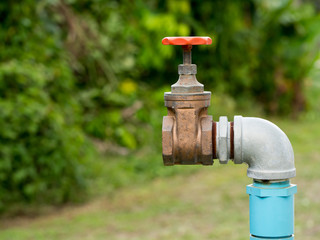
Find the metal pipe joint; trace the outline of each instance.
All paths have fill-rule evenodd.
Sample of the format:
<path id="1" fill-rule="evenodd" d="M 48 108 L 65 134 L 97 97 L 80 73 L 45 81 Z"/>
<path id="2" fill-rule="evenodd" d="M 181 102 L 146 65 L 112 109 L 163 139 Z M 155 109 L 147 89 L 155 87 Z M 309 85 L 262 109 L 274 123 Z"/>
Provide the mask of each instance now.
<path id="1" fill-rule="evenodd" d="M 247 163 L 248 167 L 247 175 L 253 179 L 268 180 L 275 180 L 291 178 L 295 176 L 294 157 L 292 146 L 286 135 L 275 125 L 268 121 L 258 118 L 235 116 L 233 122 L 228 122 L 227 117 L 220 117 L 219 122 L 212 122 L 212 116 L 207 115 L 207 110 L 210 104 L 211 92 L 205 91 L 203 84 L 199 83 L 196 78 L 197 68 L 195 64 L 192 64 L 191 53 L 192 45 L 211 44 L 212 40 L 208 37 L 166 37 L 161 42 L 166 45 L 182 45 L 183 51 L 183 64 L 180 64 L 178 69 L 179 77 L 178 81 L 171 86 L 171 92 L 164 93 L 165 105 L 168 110 L 168 115 L 163 118 L 162 136 L 163 158 L 165 165 L 186 164 L 194 164 L 213 165 L 213 159 L 219 159 L 220 164 L 227 164 L 229 160 L 233 160 L 235 164 Z"/>
<path id="2" fill-rule="evenodd" d="M 166 106 L 169 114 L 163 118 L 162 134 L 163 160 L 165 165 L 187 164 L 191 165 L 195 164 L 212 165 L 214 159 L 219 159 L 220 164 L 227 164 L 230 159 L 236 164 L 246 163 L 248 165 L 247 176 L 254 179 L 253 185 L 247 186 L 247 192 L 250 197 L 250 239 L 284 239 L 290 240 L 294 238 L 293 232 L 294 218 L 294 195 L 296 191 L 296 186 L 289 183 L 288 178 L 295 177 L 294 154 L 291 144 L 285 133 L 274 124 L 266 120 L 259 118 L 235 116 L 233 122 L 229 122 L 227 117 L 220 117 L 218 122 L 214 122 L 206 112 L 210 104 L 211 92 L 204 91 L 204 86 L 198 82 L 196 77 L 197 69 L 196 65 L 192 64 L 191 53 L 192 45 L 211 44 L 212 40 L 208 37 L 168 37 L 161 40 L 164 45 L 182 45 L 183 51 L 183 63 L 178 66 L 179 80 L 171 86 L 171 92 L 166 92 L 164 96 Z"/>
<path id="3" fill-rule="evenodd" d="M 227 117 L 220 117 L 219 121 L 216 125 L 216 146 L 215 146 L 217 157 L 221 163 L 227 163 L 228 159 L 232 159 L 235 164 L 239 164 L 244 163 L 248 164 L 247 174 L 249 178 L 264 180 L 274 180 L 287 179 L 295 177 L 296 172 L 294 164 L 294 153 L 290 141 L 284 132 L 274 124 L 269 121 L 260 118 L 236 116 L 234 118 L 234 122 L 228 122 Z"/>
<path id="4" fill-rule="evenodd" d="M 278 127 L 274 124 L 266 120 L 260 118 L 235 116 L 233 122 L 228 122 L 227 117 L 220 117 L 219 122 L 212 122 L 212 116 L 207 116 L 207 108 L 209 105 L 209 101 L 204 95 L 194 96 L 174 96 L 170 95 L 166 95 L 166 105 L 168 108 L 168 116 L 164 117 L 163 122 L 163 157 L 165 165 L 186 164 L 198 164 L 209 165 L 213 164 L 213 158 L 219 159 L 220 164 L 227 164 L 230 159 L 236 164 L 246 163 L 248 166 L 247 175 L 251 178 L 261 180 L 276 180 L 287 179 L 295 177 L 296 172 L 294 164 L 294 153 L 290 142 L 285 133 Z M 210 93 L 206 96 L 210 98 Z"/>

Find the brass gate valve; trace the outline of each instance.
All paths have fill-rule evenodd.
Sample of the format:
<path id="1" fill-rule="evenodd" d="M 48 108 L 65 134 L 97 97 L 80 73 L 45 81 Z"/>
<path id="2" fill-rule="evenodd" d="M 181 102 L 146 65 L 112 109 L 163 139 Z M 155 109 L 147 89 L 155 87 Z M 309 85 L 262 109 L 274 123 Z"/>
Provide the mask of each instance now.
<path id="1" fill-rule="evenodd" d="M 181 45 L 183 49 L 183 64 L 178 65 L 179 80 L 171 86 L 171 92 L 165 92 L 164 96 L 165 104 L 168 110 L 168 116 L 163 117 L 162 134 L 163 160 L 165 165 L 186 164 L 194 164 L 213 165 L 213 153 L 212 116 L 207 115 L 207 108 L 210 106 L 211 92 L 205 91 L 203 85 L 196 80 L 197 66 L 191 62 L 191 53 L 192 45 L 209 45 L 213 42 L 210 37 L 167 37 L 161 40 L 164 45 Z"/>

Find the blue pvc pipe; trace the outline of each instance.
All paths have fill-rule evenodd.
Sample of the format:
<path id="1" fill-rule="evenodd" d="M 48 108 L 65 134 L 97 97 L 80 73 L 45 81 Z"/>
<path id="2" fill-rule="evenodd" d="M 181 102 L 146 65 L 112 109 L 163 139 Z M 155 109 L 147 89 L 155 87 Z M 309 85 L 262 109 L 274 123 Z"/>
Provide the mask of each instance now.
<path id="1" fill-rule="evenodd" d="M 247 186 L 247 193 L 249 194 L 250 208 L 250 240 L 264 240 L 268 239 L 277 240 L 289 240 L 294 239 L 294 195 L 297 191 L 296 185 L 292 185 L 289 181 L 276 182 L 272 183 L 268 182 L 258 182 L 254 181 L 254 183 Z"/>

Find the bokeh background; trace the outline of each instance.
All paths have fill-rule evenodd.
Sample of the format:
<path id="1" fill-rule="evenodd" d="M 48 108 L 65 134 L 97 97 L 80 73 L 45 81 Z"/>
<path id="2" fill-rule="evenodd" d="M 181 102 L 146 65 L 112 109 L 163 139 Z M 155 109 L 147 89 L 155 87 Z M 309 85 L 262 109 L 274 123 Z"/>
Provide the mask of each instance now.
<path id="1" fill-rule="evenodd" d="M 13 240 L 38 239 L 90 239 L 94 240 L 105 239 L 249 239 L 248 201 L 244 186 L 252 181 L 246 177 L 246 166 L 233 165 L 221 166 L 217 163 L 210 167 L 196 166 L 163 167 L 161 153 L 161 130 L 162 116 L 167 115 L 162 96 L 178 78 L 177 67 L 182 61 L 182 52 L 179 46 L 162 46 L 161 39 L 167 36 L 209 36 L 214 40 L 211 46 L 197 46 L 193 48 L 193 62 L 198 65 L 198 80 L 213 94 L 210 112 L 217 121 L 220 115 L 227 115 L 231 121 L 235 115 L 264 117 L 278 124 L 287 134 L 295 150 L 297 176 L 292 182 L 299 184 L 296 199 L 296 239 L 317 240 L 320 236 L 320 124 L 320 2 L 316 0 L 250 0 L 246 1 L 142 0 L 41 0 L 0 1 L 0 238 Z"/>

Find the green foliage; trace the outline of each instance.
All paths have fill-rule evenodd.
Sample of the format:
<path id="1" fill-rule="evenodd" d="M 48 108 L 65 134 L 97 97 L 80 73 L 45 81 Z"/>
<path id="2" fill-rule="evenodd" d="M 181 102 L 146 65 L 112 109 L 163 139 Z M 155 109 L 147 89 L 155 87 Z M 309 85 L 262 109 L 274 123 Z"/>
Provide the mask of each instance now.
<path id="1" fill-rule="evenodd" d="M 69 71 L 62 65 L 47 67 L 39 63 L 13 60 L 0 65 L 0 90 L 3 94 L 0 98 L 0 126 L 1 130 L 0 137 L 0 168 L 1 184 L 0 191 L 2 203 L 19 199 L 48 201 L 58 203 L 72 199 L 78 189 L 83 187 L 82 165 L 86 152 L 84 136 L 80 129 L 75 125 L 72 119 L 76 113 L 72 106 L 73 100 L 66 97 L 70 92 L 68 88 L 59 88 L 59 93 L 52 85 L 57 79 L 68 82 L 72 79 L 70 74 L 65 74 Z M 60 103 L 51 96 L 51 91 L 58 96 L 63 93 L 63 100 L 71 102 L 67 104 Z"/>
<path id="2" fill-rule="evenodd" d="M 78 124 L 81 108 L 73 96 L 74 88 L 74 77 L 61 48 L 61 43 L 55 34 L 51 34 L 46 22 L 41 21 L 35 11 L 33 1 L 27 1 L 21 6 L 16 4 L 8 5 L 1 3 L 1 14 L 7 14 L 6 20 L 1 26 L 1 39 L 6 45 L 1 47 L 0 82 L 0 169 L 0 210 L 2 210 L 5 204 L 21 201 L 34 201 L 52 203 L 61 203 L 77 198 L 79 190 L 83 190 L 85 185 L 84 170 L 89 149 L 83 133 Z"/>
<path id="3" fill-rule="evenodd" d="M 201 35 L 213 32 L 215 48 L 206 49 L 210 57 L 206 57 L 201 50 L 201 55 L 197 54 L 197 63 L 199 67 L 199 79 L 204 82 L 207 87 L 213 86 L 216 90 L 225 92 L 237 99 L 247 98 L 259 102 L 267 113 L 291 115 L 296 116 L 307 107 L 304 92 L 304 83 L 318 53 L 319 35 L 319 17 L 315 12 L 312 5 L 295 1 L 265 1 L 234 1 L 227 3 L 218 1 L 214 4 L 207 2 L 200 4 L 191 1 L 193 15 L 192 22 L 194 27 L 191 31 L 197 35 Z M 209 66 L 205 71 L 200 71 L 200 66 Z"/>
<path id="4" fill-rule="evenodd" d="M 105 165 L 110 166 L 106 178 L 111 188 L 124 185 L 137 175 L 145 175 L 144 180 L 161 175 L 160 164 L 150 169 L 151 159 L 140 162 L 133 160 L 127 167 L 125 159 L 116 165 L 108 154 L 120 152 L 132 153 L 147 145 L 159 154 L 162 116 L 167 113 L 163 105 L 163 91 L 169 91 L 169 86 L 177 80 L 177 66 L 181 61 L 181 48 L 172 46 L 162 46 L 161 39 L 166 36 L 180 35 L 207 35 L 213 38 L 213 46 L 194 46 L 194 60 L 199 70 L 198 78 L 208 90 L 213 89 L 214 116 L 218 113 L 225 114 L 241 109 L 258 109 L 259 113 L 288 114 L 296 115 L 307 107 L 313 109 L 312 99 L 316 92 L 306 92 L 307 78 L 318 54 L 317 45 L 319 41 L 319 16 L 311 4 L 288 0 L 280 1 L 193 1 L 189 0 L 173 1 L 155 0 L 149 1 L 109 0 L 46 0 L 38 2 L 27 0 L 17 4 L 7 1 L 0 2 L 0 13 L 3 19 L 0 29 L 0 160 L 0 204 L 17 201 L 42 201 L 60 203 L 77 198 L 79 190 L 84 189 L 88 173 L 99 173 L 92 161 L 96 155 L 95 148 L 107 154 Z"/>

